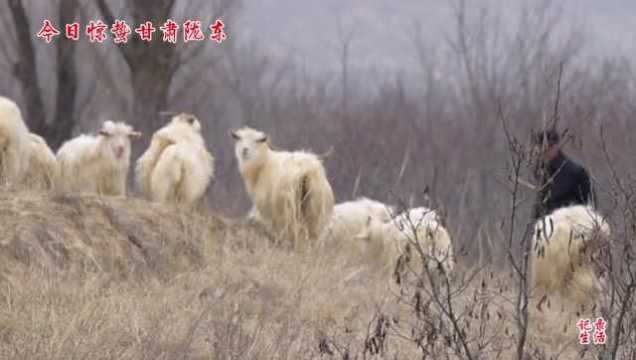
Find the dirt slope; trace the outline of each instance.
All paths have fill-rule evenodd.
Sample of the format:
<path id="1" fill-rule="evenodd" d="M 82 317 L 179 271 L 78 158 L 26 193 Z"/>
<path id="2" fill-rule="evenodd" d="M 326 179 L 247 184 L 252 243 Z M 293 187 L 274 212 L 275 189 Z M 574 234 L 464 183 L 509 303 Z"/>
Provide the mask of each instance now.
<path id="1" fill-rule="evenodd" d="M 0 195 L 0 274 L 14 273 L 32 267 L 53 270 L 73 270 L 106 272 L 127 276 L 132 274 L 165 277 L 176 272 L 204 265 L 206 247 L 215 238 L 223 238 L 228 228 L 229 221 L 219 216 L 199 213 L 191 209 L 182 209 L 150 203 L 140 199 L 69 195 L 65 196 L 53 196 L 36 193 L 5 194 Z"/>

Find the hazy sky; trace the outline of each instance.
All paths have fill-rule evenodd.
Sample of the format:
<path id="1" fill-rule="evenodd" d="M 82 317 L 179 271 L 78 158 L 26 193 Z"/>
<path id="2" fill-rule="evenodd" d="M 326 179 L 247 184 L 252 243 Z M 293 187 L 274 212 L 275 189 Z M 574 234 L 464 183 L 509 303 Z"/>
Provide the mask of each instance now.
<path id="1" fill-rule="evenodd" d="M 447 0 L 254 0 L 244 0 L 244 8 L 239 26 L 234 32 L 256 37 L 262 44 L 279 53 L 292 53 L 299 58 L 305 57 L 308 65 L 316 68 L 333 65 L 337 58 L 337 52 L 334 47 L 337 39 L 337 18 L 341 18 L 344 30 L 355 29 L 355 35 L 352 47 L 354 63 L 358 66 L 380 66 L 386 68 L 409 68 L 413 64 L 409 62 L 414 50 L 407 44 L 410 25 L 415 18 L 421 21 L 429 37 L 429 46 L 435 46 L 436 42 L 443 41 L 441 34 L 452 31 L 451 9 Z M 636 0 L 561 0 L 555 3 L 563 8 L 564 25 L 576 25 L 584 29 L 587 49 L 596 52 L 623 52 L 632 58 L 636 55 Z M 470 7 L 489 3 L 503 15 L 504 21 L 515 21 L 522 3 L 536 0 L 467 0 Z"/>

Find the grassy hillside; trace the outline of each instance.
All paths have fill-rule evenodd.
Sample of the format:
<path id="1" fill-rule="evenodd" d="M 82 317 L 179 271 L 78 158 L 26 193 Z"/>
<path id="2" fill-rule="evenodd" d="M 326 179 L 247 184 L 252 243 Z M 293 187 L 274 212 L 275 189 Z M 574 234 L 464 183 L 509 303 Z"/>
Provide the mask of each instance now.
<path id="1" fill-rule="evenodd" d="M 257 227 L 204 211 L 163 206 L 136 199 L 101 198 L 88 196 L 52 196 L 30 193 L 0 195 L 0 359 L 342 359 L 365 358 L 406 359 L 421 358 L 425 354 L 438 359 L 443 353 L 453 359 L 461 346 L 452 335 L 453 324 L 446 320 L 428 286 L 419 291 L 405 282 L 399 287 L 387 272 L 382 272 L 377 260 L 355 252 L 349 241 L 330 242 L 301 253 L 275 247 Z M 463 319 L 457 324 L 470 338 L 469 348 L 482 353 L 481 358 L 510 358 L 514 352 L 515 327 L 512 317 L 511 293 L 508 274 L 483 270 L 470 282 L 461 281 L 476 272 L 462 268 L 454 282 L 468 284 L 452 295 L 451 305 Z M 575 343 L 577 331 L 571 323 L 564 329 L 553 314 L 549 327 Z M 531 351 L 539 351 L 554 334 L 531 334 Z"/>

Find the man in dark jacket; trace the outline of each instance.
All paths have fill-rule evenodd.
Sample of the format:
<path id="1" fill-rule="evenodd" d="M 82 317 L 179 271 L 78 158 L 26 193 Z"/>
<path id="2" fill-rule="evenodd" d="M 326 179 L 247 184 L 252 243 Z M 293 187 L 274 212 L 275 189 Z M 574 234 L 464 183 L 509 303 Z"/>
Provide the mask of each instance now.
<path id="1" fill-rule="evenodd" d="M 539 150 L 542 162 L 541 167 L 535 176 L 539 182 L 538 197 L 533 214 L 534 220 L 547 215 L 559 208 L 577 204 L 587 204 L 593 201 L 592 196 L 590 177 L 586 169 L 565 155 L 560 148 L 560 135 L 554 130 L 536 132 L 533 137 L 533 143 Z"/>

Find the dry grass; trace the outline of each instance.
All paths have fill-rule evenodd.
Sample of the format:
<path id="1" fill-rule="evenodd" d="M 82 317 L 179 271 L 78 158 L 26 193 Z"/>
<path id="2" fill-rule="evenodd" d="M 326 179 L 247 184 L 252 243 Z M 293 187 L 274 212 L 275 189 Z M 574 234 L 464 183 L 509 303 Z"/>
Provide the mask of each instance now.
<path id="1" fill-rule="evenodd" d="M 0 241 L 0 358 L 56 359 L 83 358 L 153 359 L 194 358 L 293 358 L 316 351 L 314 330 L 355 314 L 355 309 L 372 311 L 370 294 L 380 293 L 376 276 L 368 269 L 363 269 L 354 257 L 339 256 L 337 248 L 318 258 L 309 254 L 296 255 L 272 247 L 257 230 L 219 216 L 152 204 L 142 200 L 72 196 L 54 197 L 30 193 L 5 195 L 0 198 L 2 237 Z"/>
<path id="2" fill-rule="evenodd" d="M 348 241 L 333 242 L 311 252 L 295 253 L 274 246 L 257 228 L 200 210 L 157 205 L 142 200 L 85 196 L 54 196 L 32 193 L 0 195 L 0 354 L 1 359 L 256 359 L 362 358 L 369 355 L 372 348 L 382 345 L 381 358 L 419 359 L 425 351 L 455 359 L 443 330 L 436 336 L 430 333 L 448 327 L 448 322 L 432 304 L 424 310 L 421 299 L 430 299 L 425 288 L 416 296 L 413 288 L 404 284 L 399 289 L 376 260 L 354 252 Z M 510 287 L 503 272 L 479 276 L 452 302 L 474 349 L 482 348 L 480 358 L 508 358 L 514 336 Z M 569 336 L 576 340 L 576 329 L 569 326 Z M 458 274 L 466 273 L 459 258 Z"/>

